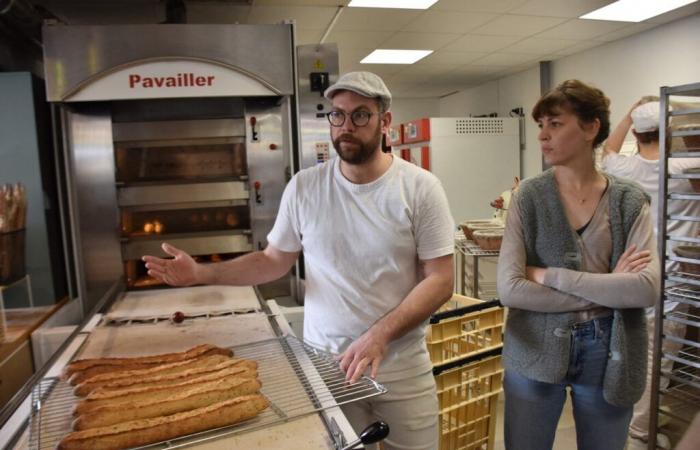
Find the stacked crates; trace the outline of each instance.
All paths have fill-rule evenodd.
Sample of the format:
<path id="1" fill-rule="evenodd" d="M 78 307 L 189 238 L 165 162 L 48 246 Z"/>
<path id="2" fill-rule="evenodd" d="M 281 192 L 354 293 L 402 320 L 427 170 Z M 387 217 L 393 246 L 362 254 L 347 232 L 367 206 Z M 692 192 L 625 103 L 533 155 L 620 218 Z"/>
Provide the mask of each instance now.
<path id="1" fill-rule="evenodd" d="M 426 341 L 433 365 L 437 388 L 440 411 L 440 450 L 491 450 L 494 445 L 498 396 L 502 389 L 503 371 L 501 361 L 503 322 L 503 309 L 498 301 L 485 301 L 456 294 L 432 316 L 426 334 Z"/>

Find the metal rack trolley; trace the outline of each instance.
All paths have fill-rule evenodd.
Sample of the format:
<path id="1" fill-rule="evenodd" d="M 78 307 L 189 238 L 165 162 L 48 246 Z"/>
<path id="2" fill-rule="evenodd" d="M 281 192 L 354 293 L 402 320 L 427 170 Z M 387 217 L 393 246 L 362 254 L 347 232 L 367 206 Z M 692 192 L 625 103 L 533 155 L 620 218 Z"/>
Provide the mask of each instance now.
<path id="1" fill-rule="evenodd" d="M 660 296 L 655 307 L 655 327 L 652 381 L 651 411 L 657 411 L 680 425 L 680 429 L 686 429 L 693 415 L 700 407 L 700 343 L 696 335 L 700 330 L 700 275 L 680 270 L 665 270 L 662 280 Z M 676 220 L 700 222 L 700 217 L 678 216 L 669 216 L 667 210 L 668 202 L 679 200 L 700 201 L 700 194 L 680 194 L 669 191 L 669 179 L 700 179 L 700 174 L 669 174 L 669 158 L 700 157 L 700 148 L 675 149 L 673 138 L 692 136 L 700 136 L 700 130 L 672 130 L 668 127 L 670 117 L 695 115 L 700 117 L 700 108 L 686 108 L 670 110 L 670 96 L 700 97 L 700 83 L 661 88 L 661 123 L 659 139 L 661 168 L 659 191 L 659 231 L 663 233 L 663 238 L 659 239 L 659 253 L 664 269 L 667 261 L 700 265 L 700 259 L 689 258 L 666 254 L 666 240 L 700 245 L 700 236 L 669 236 L 666 231 L 667 220 Z M 689 331 L 685 338 L 664 334 L 663 320 L 685 324 Z M 650 415 L 648 450 L 656 449 L 659 424 L 658 413 Z M 664 314 L 664 306 L 667 301 L 676 301 L 688 307 L 688 312 L 675 311 Z M 677 355 L 664 352 L 662 345 L 667 340 L 683 345 Z M 675 364 L 673 370 L 661 372 L 661 359 L 673 360 Z M 678 407 L 671 412 L 659 408 L 662 398 Z M 670 380 L 669 388 L 660 389 L 662 375 Z"/>
<path id="2" fill-rule="evenodd" d="M 481 299 L 488 300 L 497 297 L 496 284 L 495 279 L 492 281 L 484 281 L 480 282 L 480 259 L 485 257 L 490 258 L 498 258 L 500 252 L 496 250 L 482 250 L 477 244 L 470 240 L 466 239 L 462 231 L 458 231 L 455 236 L 455 292 L 459 294 Z"/>

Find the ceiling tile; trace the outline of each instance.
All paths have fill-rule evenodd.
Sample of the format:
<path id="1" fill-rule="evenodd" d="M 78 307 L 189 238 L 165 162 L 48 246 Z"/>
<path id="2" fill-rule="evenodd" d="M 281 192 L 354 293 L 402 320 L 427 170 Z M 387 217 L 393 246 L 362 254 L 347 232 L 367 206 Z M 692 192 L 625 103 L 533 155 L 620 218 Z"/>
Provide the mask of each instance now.
<path id="1" fill-rule="evenodd" d="M 417 86 L 415 91 L 418 97 L 441 97 L 452 94 L 472 85 L 471 83 L 448 84 L 438 84 L 430 82 Z"/>
<path id="2" fill-rule="evenodd" d="M 403 30 L 410 31 L 448 33 L 454 33 L 463 34 L 498 17 L 496 14 L 471 12 L 473 13 L 468 13 L 449 11 L 427 10 L 416 19 L 404 27 Z"/>
<path id="3" fill-rule="evenodd" d="M 604 42 L 598 41 L 589 40 L 587 41 L 583 41 L 573 45 L 573 46 L 565 48 L 556 52 L 552 55 L 553 57 L 552 59 L 556 59 L 554 56 L 566 56 L 581 52 L 604 44 Z"/>
<path id="4" fill-rule="evenodd" d="M 641 22 L 643 23 L 639 23 L 631 24 L 621 29 L 597 37 L 593 40 L 608 42 L 613 41 L 627 37 L 647 30 L 659 25 L 652 23 Z"/>
<path id="5" fill-rule="evenodd" d="M 525 53 L 537 55 L 541 55 L 555 52 L 580 42 L 576 40 L 560 39 L 527 38 L 503 49 L 504 52 Z"/>
<path id="6" fill-rule="evenodd" d="M 649 19 L 643 22 L 650 23 L 661 24 L 670 22 L 685 17 L 695 14 L 700 12 L 700 2 L 695 2 L 680 8 L 670 11 L 666 13 Z"/>
<path id="7" fill-rule="evenodd" d="M 388 86 L 394 97 L 399 98 L 436 98 L 448 92 L 453 92 L 455 89 L 448 86 L 438 86 L 428 83 L 393 83 L 389 82 Z"/>
<path id="8" fill-rule="evenodd" d="M 530 54 L 498 52 L 489 55 L 474 62 L 475 65 L 496 66 L 501 66 L 506 67 L 515 66 L 526 63 L 535 61 L 537 60 L 537 56 Z"/>
<path id="9" fill-rule="evenodd" d="M 393 75 L 390 79 L 402 83 L 420 83 L 428 81 L 431 77 L 430 75 L 423 73 L 407 73 L 403 71 Z"/>
<path id="10" fill-rule="evenodd" d="M 268 6 L 272 5 L 273 6 L 344 6 L 348 4 L 351 0 L 253 0 L 255 6 L 263 5 Z"/>
<path id="11" fill-rule="evenodd" d="M 405 32 L 398 32 L 380 44 L 379 48 L 392 49 L 415 49 L 436 50 L 441 48 L 447 44 L 454 41 L 461 36 L 457 34 L 431 33 Z"/>
<path id="12" fill-rule="evenodd" d="M 549 17 L 526 16 L 506 14 L 501 16 L 490 22 L 474 30 L 472 34 L 488 35 L 511 36 L 529 36 L 534 34 L 555 27 L 568 19 Z"/>
<path id="13" fill-rule="evenodd" d="M 536 35 L 536 37 L 558 39 L 556 38 L 569 39 L 576 39 L 581 40 L 594 39 L 600 36 L 620 29 L 625 27 L 630 24 L 623 22 L 604 21 L 577 19 L 572 20 Z"/>
<path id="14" fill-rule="evenodd" d="M 560 0 L 530 0 L 510 11 L 510 13 L 519 14 L 543 16 L 569 18 L 576 18 L 614 2 L 616 0 L 568 0 L 564 1 Z"/>
<path id="15" fill-rule="evenodd" d="M 252 8 L 251 6 L 230 5 L 222 3 L 191 3 L 187 5 L 187 19 L 189 23 L 247 23 L 248 17 Z"/>
<path id="16" fill-rule="evenodd" d="M 344 64 L 343 60 L 341 60 L 340 69 L 340 74 L 355 71 L 366 71 L 374 73 L 385 79 L 389 79 L 406 67 L 404 65 L 392 64 L 370 64 L 350 63 Z"/>
<path id="17" fill-rule="evenodd" d="M 487 74 L 466 73 L 452 72 L 451 73 L 438 76 L 431 78 L 430 83 L 435 86 L 445 85 L 460 86 L 469 86 L 480 82 L 488 78 Z"/>
<path id="18" fill-rule="evenodd" d="M 296 36 L 296 45 L 318 44 L 323 33 L 323 30 L 313 29 L 309 29 L 295 28 Z"/>
<path id="19" fill-rule="evenodd" d="M 438 64 L 436 65 L 449 64 L 464 65 L 472 62 L 489 54 L 485 52 L 453 52 L 442 50 L 438 50 L 416 63 L 416 65 L 431 64 Z"/>
<path id="20" fill-rule="evenodd" d="M 431 10 L 473 12 L 506 13 L 525 3 L 525 0 L 440 0 L 430 8 Z"/>
<path id="21" fill-rule="evenodd" d="M 499 66 L 478 65 L 474 64 L 469 64 L 456 69 L 453 73 L 456 74 L 473 77 L 474 76 L 483 76 L 490 75 L 499 71 L 503 70 L 503 67 Z"/>
<path id="22" fill-rule="evenodd" d="M 394 33 L 390 31 L 365 31 L 361 32 L 347 31 L 343 31 L 333 30 L 328 36 L 324 42 L 337 43 L 340 50 L 343 50 L 353 48 L 368 48 L 373 50 L 379 47 L 381 43 L 388 39 Z"/>
<path id="23" fill-rule="evenodd" d="M 377 8 L 345 8 L 338 19 L 333 29 L 339 31 L 373 31 L 377 30 L 394 31 L 402 29 L 404 26 L 419 16 L 422 11 L 412 10 L 391 9 Z"/>
<path id="24" fill-rule="evenodd" d="M 522 39 L 520 37 L 506 36 L 496 36 L 474 35 L 470 34 L 462 37 L 450 44 L 444 47 L 443 50 L 453 52 L 491 52 L 496 51 L 513 44 Z"/>
<path id="25" fill-rule="evenodd" d="M 391 80 L 402 82 L 423 82 L 448 73 L 454 70 L 459 66 L 455 65 L 425 65 L 421 66 L 417 65 L 412 65 L 402 69 L 391 77 Z"/>
<path id="26" fill-rule="evenodd" d="M 248 17 L 248 23 L 257 24 L 263 24 L 278 23 L 292 18 L 300 28 L 315 29 L 325 29 L 332 19 L 336 11 L 335 7 L 325 7 L 319 6 L 315 7 L 305 6 L 259 6 L 255 3 Z"/>

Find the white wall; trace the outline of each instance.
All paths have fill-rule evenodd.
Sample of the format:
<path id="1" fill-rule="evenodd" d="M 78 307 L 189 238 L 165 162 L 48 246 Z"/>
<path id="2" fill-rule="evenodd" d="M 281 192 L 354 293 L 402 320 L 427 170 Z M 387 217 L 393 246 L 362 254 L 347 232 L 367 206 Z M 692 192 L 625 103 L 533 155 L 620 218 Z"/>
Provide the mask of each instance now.
<path id="1" fill-rule="evenodd" d="M 440 98 L 394 98 L 392 101 L 391 112 L 392 110 L 392 123 L 397 124 L 420 118 L 429 117 L 436 117 L 440 115 Z"/>
<path id="2" fill-rule="evenodd" d="M 530 110 L 539 97 L 539 68 L 536 66 L 528 70 L 508 77 L 486 83 L 480 86 L 457 93 L 442 99 L 440 106 L 440 116 L 445 117 L 453 117 L 488 114 L 495 112 L 502 116 L 507 117 L 512 110 L 519 107 L 523 108 L 525 113 L 525 140 L 526 148 L 537 148 L 537 128 L 533 121 L 528 119 Z M 522 172 L 525 177 L 539 173 L 541 169 L 541 159 L 539 153 L 523 151 L 521 155 L 521 162 Z"/>
<path id="3" fill-rule="evenodd" d="M 697 48 L 700 43 L 700 14 L 696 14 L 617 41 L 605 44 L 552 62 L 552 85 L 570 78 L 577 78 L 601 88 L 611 100 L 611 122 L 613 127 L 639 97 L 651 94 L 658 95 L 660 86 L 700 82 L 700 53 Z M 524 176 L 528 177 L 540 173 L 541 159 L 537 137 L 537 128 L 529 117 L 529 112 L 539 96 L 539 69 L 535 66 L 528 70 L 440 99 L 440 116 L 459 116 L 497 111 L 500 115 L 505 115 L 516 106 L 524 107 L 526 118 L 526 147 L 523 157 Z"/>
<path id="4" fill-rule="evenodd" d="M 440 104 L 440 117 L 464 117 L 480 115 L 486 115 L 494 112 L 498 112 L 498 100 L 499 94 L 498 81 L 491 81 L 480 86 L 459 92 L 446 97 L 442 98 Z"/>

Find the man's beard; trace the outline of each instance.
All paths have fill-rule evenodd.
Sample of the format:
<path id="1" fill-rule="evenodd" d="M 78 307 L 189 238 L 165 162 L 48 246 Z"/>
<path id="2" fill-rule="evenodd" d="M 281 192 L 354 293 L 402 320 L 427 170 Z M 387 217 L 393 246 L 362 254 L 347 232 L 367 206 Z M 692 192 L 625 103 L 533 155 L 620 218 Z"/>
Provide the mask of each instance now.
<path id="1" fill-rule="evenodd" d="M 352 165 L 359 165 L 365 162 L 378 150 L 382 136 L 379 125 L 375 134 L 368 142 L 363 142 L 355 137 L 351 134 L 342 134 L 333 140 L 333 145 L 341 160 Z M 357 148 L 347 149 L 342 149 L 340 143 L 344 141 L 353 144 Z"/>

